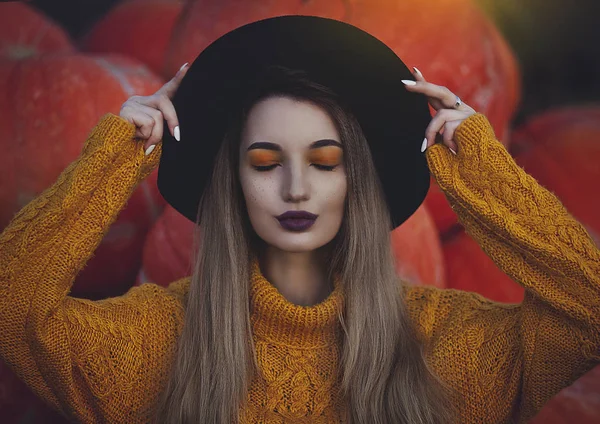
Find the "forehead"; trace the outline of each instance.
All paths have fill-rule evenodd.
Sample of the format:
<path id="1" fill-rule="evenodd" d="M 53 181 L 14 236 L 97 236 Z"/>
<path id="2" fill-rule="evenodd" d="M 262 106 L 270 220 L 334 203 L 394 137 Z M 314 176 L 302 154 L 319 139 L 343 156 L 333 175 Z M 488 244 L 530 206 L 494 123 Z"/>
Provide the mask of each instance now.
<path id="1" fill-rule="evenodd" d="M 258 102 L 251 108 L 245 124 L 242 140 L 243 145 L 258 141 L 267 141 L 277 143 L 283 146 L 287 145 L 304 143 L 309 144 L 316 140 L 327 138 L 340 141 L 338 132 L 334 122 L 326 110 L 309 101 L 296 99 L 284 96 L 271 96 Z"/>

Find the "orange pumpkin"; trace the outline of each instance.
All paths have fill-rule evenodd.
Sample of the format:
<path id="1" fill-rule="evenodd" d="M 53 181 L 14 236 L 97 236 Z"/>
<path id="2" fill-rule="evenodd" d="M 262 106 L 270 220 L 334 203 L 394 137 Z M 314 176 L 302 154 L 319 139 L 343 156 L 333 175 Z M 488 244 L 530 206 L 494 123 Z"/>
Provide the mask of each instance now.
<path id="1" fill-rule="evenodd" d="M 425 205 L 421 205 L 413 215 L 400 226 L 392 231 L 391 236 L 392 247 L 396 261 L 396 270 L 403 280 L 414 285 L 427 285 L 442 288 L 446 288 L 446 274 L 441 244 L 438 232 L 432 217 Z"/>
<path id="2" fill-rule="evenodd" d="M 521 86 L 518 64 L 512 52 L 500 33 L 474 0 L 433 0 L 425 2 L 418 0 L 335 0 L 331 1 L 271 0 L 201 0 L 193 3 L 180 20 L 181 26 L 170 42 L 170 54 L 165 67 L 166 76 L 173 75 L 183 63 L 190 62 L 211 42 L 228 31 L 251 21 L 287 14 L 313 15 L 341 20 L 355 25 L 380 38 L 402 58 L 408 66 L 417 66 L 428 81 L 448 87 L 476 110 L 486 115 L 492 124 L 500 141 L 508 146 L 507 128 L 520 98 Z M 458 222 L 443 193 L 434 186 L 425 200 L 439 230 L 443 234 Z"/>
<path id="3" fill-rule="evenodd" d="M 444 241 L 442 245 L 447 275 L 447 287 L 472 292 L 476 292 L 487 298 L 498 302 L 511 303 L 520 303 L 523 299 L 525 293 L 524 288 L 509 277 L 489 258 L 476 242 L 465 232 L 461 229 Z"/>
<path id="4" fill-rule="evenodd" d="M 0 145 L 2 152 L 0 167 L 0 229 L 5 227 L 14 214 L 53 183 L 64 169 L 80 155 L 85 140 L 102 115 L 109 112 L 118 114 L 122 103 L 133 94 L 148 95 L 159 89 L 163 82 L 138 62 L 124 57 L 68 55 L 41 56 L 19 61 L 6 61 L 0 64 L 0 91 L 5 94 L 0 97 L 0 110 L 11 112 L 0 114 Z M 72 294 L 79 297 L 97 298 L 121 294 L 132 284 L 140 264 L 144 237 L 151 224 L 158 216 L 164 204 L 156 186 L 156 175 L 141 183 L 89 262 L 74 283 Z"/>
<path id="5" fill-rule="evenodd" d="M 63 29 L 35 9 L 20 2 L 0 3 L 0 58 L 15 60 L 35 56 L 45 53 L 71 53 L 75 50 L 68 36 Z"/>
<path id="6" fill-rule="evenodd" d="M 168 204 L 159 218 L 148 233 L 143 250 L 143 261 L 136 280 L 136 285 L 149 282 L 166 286 L 173 281 L 191 274 L 190 260 L 193 238 L 194 224 Z"/>
<path id="7" fill-rule="evenodd" d="M 514 143 L 511 150 L 516 162 L 542 185 L 554 193 L 574 217 L 584 225 L 598 246 L 600 246 L 600 199 L 598 186 L 600 179 L 600 105 L 589 105 L 591 106 L 566 107 L 546 112 L 532 118 L 523 125 L 516 129 L 513 135 Z"/>
<path id="8" fill-rule="evenodd" d="M 112 9 L 84 36 L 81 45 L 82 51 L 100 53 L 120 53 L 138 59 L 158 74 L 162 73 L 169 40 L 182 9 L 182 3 L 170 0 L 135 0 L 120 3 Z"/>

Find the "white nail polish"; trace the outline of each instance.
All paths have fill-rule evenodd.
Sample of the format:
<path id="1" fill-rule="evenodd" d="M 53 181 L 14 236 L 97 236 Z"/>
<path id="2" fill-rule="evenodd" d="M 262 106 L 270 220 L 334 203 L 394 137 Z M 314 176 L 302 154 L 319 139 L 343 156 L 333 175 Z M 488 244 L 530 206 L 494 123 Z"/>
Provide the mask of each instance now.
<path id="1" fill-rule="evenodd" d="M 413 68 L 418 75 L 422 77 L 423 76 L 421 72 L 415 67 L 413 67 Z"/>
<path id="2" fill-rule="evenodd" d="M 421 148 L 421 152 L 424 152 L 426 150 L 427 146 L 427 139 L 426 137 L 423 141 Z"/>
<path id="3" fill-rule="evenodd" d="M 179 126 L 176 126 L 174 129 L 174 136 L 177 141 L 180 141 L 180 133 Z"/>
<path id="4" fill-rule="evenodd" d="M 153 151 L 156 146 L 157 145 L 151 145 L 151 147 L 150 145 L 146 151 L 145 150 L 145 155 L 147 156 Z"/>
<path id="5" fill-rule="evenodd" d="M 182 71 L 187 64 L 188 66 L 188 62 L 187 62 L 183 65 L 182 65 L 179 71 Z"/>
<path id="6" fill-rule="evenodd" d="M 405 85 L 409 85 L 411 86 L 416 85 L 416 82 L 411 80 L 401 80 Z"/>

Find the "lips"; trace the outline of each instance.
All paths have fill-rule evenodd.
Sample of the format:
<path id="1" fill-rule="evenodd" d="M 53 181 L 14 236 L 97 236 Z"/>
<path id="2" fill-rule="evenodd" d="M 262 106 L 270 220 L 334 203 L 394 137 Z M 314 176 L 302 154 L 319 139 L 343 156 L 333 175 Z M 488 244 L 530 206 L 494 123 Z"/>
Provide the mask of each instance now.
<path id="1" fill-rule="evenodd" d="M 316 219 L 319 216 L 305 211 L 288 211 L 276 217 L 280 223 L 281 227 L 289 231 L 293 231 L 297 232 L 304 231 L 308 229 L 314 224 Z"/>
<path id="2" fill-rule="evenodd" d="M 313 214 L 306 211 L 286 211 L 286 212 L 276 217 L 279 220 L 295 219 L 300 220 L 314 220 L 316 219 L 318 215 Z"/>

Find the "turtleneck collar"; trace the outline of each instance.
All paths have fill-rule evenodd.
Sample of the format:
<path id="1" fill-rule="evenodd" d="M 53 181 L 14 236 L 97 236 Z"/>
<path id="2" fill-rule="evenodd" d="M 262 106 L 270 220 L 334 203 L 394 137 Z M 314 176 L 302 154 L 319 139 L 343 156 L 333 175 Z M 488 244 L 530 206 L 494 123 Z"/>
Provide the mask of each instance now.
<path id="1" fill-rule="evenodd" d="M 250 302 L 251 320 L 255 335 L 260 339 L 271 342 L 306 348 L 314 348 L 337 343 L 341 333 L 341 325 L 338 319 L 338 309 L 343 311 L 343 299 L 341 285 L 337 274 L 334 279 L 334 290 L 325 300 L 318 304 L 311 306 L 302 306 L 289 302 L 272 283 L 267 280 L 260 269 L 258 259 L 254 256 L 251 261 Z"/>

